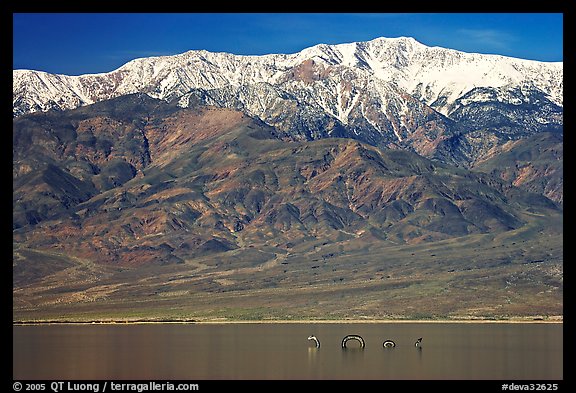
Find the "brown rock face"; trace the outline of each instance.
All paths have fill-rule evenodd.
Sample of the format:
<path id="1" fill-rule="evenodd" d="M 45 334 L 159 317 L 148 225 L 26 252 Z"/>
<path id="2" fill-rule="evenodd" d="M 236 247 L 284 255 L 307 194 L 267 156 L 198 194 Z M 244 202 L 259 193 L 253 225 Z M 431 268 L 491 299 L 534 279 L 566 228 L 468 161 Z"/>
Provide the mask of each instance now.
<path id="1" fill-rule="evenodd" d="M 562 208 L 544 196 L 521 189 L 530 186 L 552 186 L 555 176 L 561 173 L 561 141 L 552 137 L 512 143 L 499 150 L 486 139 L 483 146 L 492 153 L 472 171 L 431 160 L 411 151 L 375 147 L 352 139 L 330 138 L 311 141 L 299 140 L 233 110 L 199 106 L 184 109 L 142 96 L 128 96 L 71 111 L 19 117 L 13 122 L 13 307 L 15 320 L 179 319 L 214 318 L 250 319 L 490 317 L 558 315 L 562 314 L 563 259 Z M 422 139 L 411 141 L 422 150 L 442 139 L 438 146 L 450 142 L 439 129 L 423 128 Z"/>
<path id="2" fill-rule="evenodd" d="M 376 234 L 383 240 L 403 244 L 437 241 L 459 236 L 515 229 L 523 226 L 522 211 L 528 208 L 555 209 L 546 198 L 535 198 L 528 207 L 522 198 L 515 204 L 508 203 L 520 191 L 507 182 L 435 162 L 406 151 L 381 149 L 352 140 L 335 138 L 308 142 L 283 140 L 275 130 L 236 111 L 211 107 L 179 108 L 142 96 L 118 98 L 115 103 L 100 104 L 60 114 L 33 115 L 14 120 L 14 210 L 15 240 L 33 247 L 55 249 L 100 263 L 126 266 L 181 263 L 203 255 L 232 251 L 246 246 L 291 248 L 317 238 L 336 239 Z M 529 179 L 526 172 L 518 171 L 515 182 Z"/>

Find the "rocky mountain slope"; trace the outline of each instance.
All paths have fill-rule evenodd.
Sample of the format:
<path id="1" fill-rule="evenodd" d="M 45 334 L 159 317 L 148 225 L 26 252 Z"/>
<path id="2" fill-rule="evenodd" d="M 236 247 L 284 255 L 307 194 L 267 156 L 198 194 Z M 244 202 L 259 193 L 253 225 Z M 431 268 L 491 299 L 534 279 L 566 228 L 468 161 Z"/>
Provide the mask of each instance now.
<path id="1" fill-rule="evenodd" d="M 14 301 L 17 318 L 45 315 L 75 315 L 86 307 L 101 316 L 124 308 L 128 316 L 144 307 L 167 316 L 164 299 L 182 305 L 195 298 L 192 315 L 220 315 L 213 308 L 216 301 L 222 308 L 250 309 L 237 315 L 245 319 L 270 301 L 277 302 L 282 318 L 291 313 L 305 315 L 319 299 L 335 315 L 419 315 L 405 309 L 408 299 L 423 295 L 420 311 L 428 315 L 531 315 L 535 312 L 556 315 L 561 294 L 561 209 L 546 197 L 525 191 L 496 176 L 432 161 L 412 152 L 378 148 L 352 139 L 332 138 L 302 142 L 238 111 L 206 106 L 183 108 L 141 94 L 120 97 L 70 111 L 25 115 L 15 120 L 13 135 L 14 167 L 13 207 L 14 221 Z M 489 311 L 477 312 L 461 285 L 479 274 L 492 279 L 481 284 Z M 345 302 L 336 293 L 357 293 L 368 302 L 349 314 L 337 311 Z M 364 307 L 381 304 L 380 289 L 398 297 L 379 312 Z M 452 288 L 450 301 L 437 298 L 436 285 Z M 494 308 L 502 296 L 513 300 L 511 308 Z M 233 299 L 241 294 L 253 300 L 240 306 Z M 304 303 L 299 291 L 317 288 Z M 426 306 L 424 299 L 436 297 L 439 303 Z M 419 290 L 424 275 L 431 288 Z M 528 294 L 552 290 L 549 294 L 532 298 Z M 511 289 L 507 282 L 523 284 Z M 524 263 L 534 262 L 527 271 Z"/>
<path id="2" fill-rule="evenodd" d="M 28 70 L 14 70 L 13 100 L 14 116 L 37 111 L 70 109 L 131 93 L 141 93 L 170 102 L 175 101 L 183 107 L 200 102 L 215 106 L 239 110 L 293 136 L 308 140 L 329 137 L 349 137 L 377 146 L 407 148 L 427 157 L 440 159 L 460 165 L 468 165 L 490 149 L 467 135 L 473 131 L 497 139 L 498 144 L 542 131 L 561 132 L 563 127 L 563 64 L 538 62 L 493 55 L 482 55 L 423 45 L 412 38 L 379 38 L 371 41 L 336 45 L 318 45 L 290 55 L 241 56 L 203 51 L 190 51 L 179 55 L 136 59 L 109 73 L 75 76 L 56 75 Z"/>
<path id="3" fill-rule="evenodd" d="M 474 164 L 473 169 L 495 175 L 519 187 L 532 192 L 544 195 L 560 204 L 563 204 L 563 139 L 560 135 L 553 133 L 540 133 L 530 137 L 508 142 L 500 146 L 496 146 L 488 152 L 484 159 Z"/>
<path id="4" fill-rule="evenodd" d="M 431 241 L 470 234 L 513 229 L 523 225 L 515 209 L 542 206 L 554 209 L 554 204 L 545 198 L 528 194 L 497 178 L 430 161 L 414 153 L 400 150 L 380 150 L 353 140 L 331 138 L 311 143 L 288 139 L 274 129 L 237 111 L 209 107 L 181 108 L 141 95 L 130 95 L 71 111 L 21 117 L 14 122 L 14 228 L 25 228 L 45 220 L 66 220 L 67 224 L 51 228 L 51 235 L 56 237 L 59 232 L 75 245 L 95 231 L 89 222 L 102 222 L 102 244 L 87 243 L 82 246 L 100 253 L 109 250 L 109 257 L 97 256 L 100 261 L 138 260 L 143 264 L 144 258 L 130 256 L 140 242 L 148 245 L 147 237 L 162 233 L 154 247 L 166 246 L 179 260 L 193 254 L 193 249 L 208 240 L 218 247 L 239 247 L 235 233 L 242 231 L 244 241 L 259 243 L 275 240 L 279 245 L 295 244 L 311 236 L 328 238 L 369 233 L 398 242 Z M 194 234 L 199 237 L 195 245 L 182 248 L 190 239 Z M 41 237 L 36 240 L 47 245 L 54 241 Z M 166 240 L 176 233 L 179 240 L 173 243 Z"/>
<path id="5" fill-rule="evenodd" d="M 292 55 L 245 56 L 197 51 L 166 57 L 137 59 L 110 73 L 74 77 L 22 70 L 14 70 L 13 173 L 13 302 L 15 319 L 135 318 L 142 315 L 163 318 L 399 318 L 547 316 L 562 315 L 563 259 L 563 132 L 562 63 L 543 63 L 427 47 L 411 39 L 403 38 L 328 46 L 322 44 Z"/>

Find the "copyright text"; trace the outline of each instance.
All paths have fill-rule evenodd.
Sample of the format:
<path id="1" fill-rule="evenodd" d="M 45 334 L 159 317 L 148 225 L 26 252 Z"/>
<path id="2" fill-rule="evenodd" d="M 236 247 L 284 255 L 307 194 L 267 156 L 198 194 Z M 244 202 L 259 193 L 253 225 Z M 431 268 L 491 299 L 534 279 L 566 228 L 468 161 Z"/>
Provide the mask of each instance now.
<path id="1" fill-rule="evenodd" d="M 125 382 L 120 383 L 106 381 L 90 382 L 52 381 L 54 382 L 43 383 L 13 382 L 13 391 L 18 392 L 22 391 L 29 392 L 37 392 L 50 390 L 55 393 L 66 392 L 91 392 L 95 393 L 112 392 L 136 392 L 140 393 L 150 391 L 200 391 L 199 384 L 192 383 L 152 382 L 129 383 Z"/>

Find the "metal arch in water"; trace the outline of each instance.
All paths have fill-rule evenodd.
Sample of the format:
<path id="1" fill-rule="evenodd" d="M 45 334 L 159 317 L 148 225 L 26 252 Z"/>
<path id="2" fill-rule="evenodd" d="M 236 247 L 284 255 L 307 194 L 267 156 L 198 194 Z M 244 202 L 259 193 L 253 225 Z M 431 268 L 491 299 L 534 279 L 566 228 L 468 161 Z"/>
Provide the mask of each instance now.
<path id="1" fill-rule="evenodd" d="M 388 348 L 392 348 L 396 346 L 395 342 L 391 340 L 387 340 L 383 342 L 383 347 Z"/>
<path id="2" fill-rule="evenodd" d="M 346 345 L 346 343 L 350 340 L 355 340 L 359 341 L 362 349 L 366 348 L 365 347 L 365 342 L 363 338 L 361 336 L 357 335 L 348 335 L 344 337 L 342 341 L 342 347 L 343 349 L 347 348 Z"/>
<path id="3" fill-rule="evenodd" d="M 316 347 L 317 348 L 321 347 L 320 346 L 320 342 L 319 339 L 317 339 L 314 335 L 310 335 L 308 338 L 308 340 L 312 340 L 315 341 Z"/>

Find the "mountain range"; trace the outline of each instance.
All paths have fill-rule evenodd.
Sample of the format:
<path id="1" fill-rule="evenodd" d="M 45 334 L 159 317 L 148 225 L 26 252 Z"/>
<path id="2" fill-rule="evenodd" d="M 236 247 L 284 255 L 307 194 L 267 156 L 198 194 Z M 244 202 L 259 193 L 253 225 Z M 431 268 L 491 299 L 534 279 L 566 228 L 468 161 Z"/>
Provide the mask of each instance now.
<path id="1" fill-rule="evenodd" d="M 70 109 L 127 94 L 142 93 L 186 107 L 192 101 L 239 110 L 281 130 L 309 140 L 327 137 L 349 137 L 382 147 L 398 146 L 411 149 L 426 157 L 443 156 L 457 162 L 468 163 L 474 159 L 466 150 L 468 145 L 478 146 L 479 135 L 469 136 L 470 132 L 488 129 L 499 141 L 538 132 L 562 130 L 563 94 L 563 62 L 548 63 L 510 58 L 502 56 L 465 53 L 443 48 L 425 46 L 412 38 L 379 38 L 371 41 L 336 45 L 318 45 L 290 55 L 241 56 L 203 51 L 190 51 L 179 55 L 136 59 L 109 73 L 75 76 L 56 75 L 26 70 L 14 70 L 13 75 L 13 116 L 38 111 Z"/>
<path id="2" fill-rule="evenodd" d="M 13 175 L 14 306 L 16 319 L 37 318 L 140 315 L 142 307 L 161 317 L 311 317 L 323 303 L 323 317 L 367 316 L 371 317 L 555 315 L 562 314 L 563 90 L 562 63 L 547 63 L 427 47 L 410 38 L 380 38 L 368 42 L 315 46 L 291 55 L 241 56 L 195 50 L 174 56 L 136 59 L 110 73 L 76 76 L 54 75 L 36 71 L 14 70 Z M 420 310 L 409 309 L 408 299 L 418 299 Z M 245 296 L 247 304 L 236 304 L 237 296 Z M 486 294 L 481 300 L 471 294 L 475 292 Z"/>

